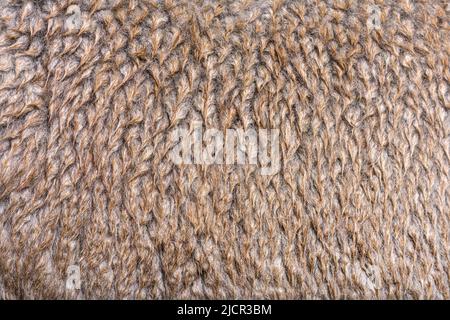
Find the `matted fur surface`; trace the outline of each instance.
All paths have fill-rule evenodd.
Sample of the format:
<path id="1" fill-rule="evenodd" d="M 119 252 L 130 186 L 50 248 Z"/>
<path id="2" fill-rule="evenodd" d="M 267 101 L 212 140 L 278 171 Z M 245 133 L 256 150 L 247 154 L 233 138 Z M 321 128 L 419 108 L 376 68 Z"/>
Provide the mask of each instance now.
<path id="1" fill-rule="evenodd" d="M 450 298 L 449 79 L 449 13 L 446 1 L 70 1 L 0 1 L 0 298 L 134 298 L 138 299 L 193 298 Z M 206 128 L 278 128 L 280 132 L 281 170 L 270 176 L 258 175 L 255 165 L 175 165 L 167 156 L 174 146 L 169 137 L 170 130 L 188 125 L 196 119 Z M 70 265 L 80 266 L 81 289 L 66 288 L 67 271 Z M 380 28 L 369 29 L 370 4 L 380 8 Z"/>

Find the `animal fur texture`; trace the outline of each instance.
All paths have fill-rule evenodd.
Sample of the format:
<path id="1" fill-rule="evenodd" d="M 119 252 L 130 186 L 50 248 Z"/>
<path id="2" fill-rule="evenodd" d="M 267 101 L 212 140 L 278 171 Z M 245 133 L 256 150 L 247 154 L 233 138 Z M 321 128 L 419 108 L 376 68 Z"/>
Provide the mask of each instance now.
<path id="1" fill-rule="evenodd" d="M 274 0 L 211 1 L 165 0 L 22 1 L 0 1 L 0 297 L 7 299 L 57 299 L 270 298 L 339 298 L 450 299 L 450 220 L 449 10 L 447 1 L 349 1 L 288 1 Z M 267 176 L 258 174 L 256 165 L 176 165 L 167 157 L 174 144 L 168 137 L 173 129 L 189 126 L 199 120 L 204 128 L 276 128 L 280 130 L 281 171 Z M 68 270 L 72 265 L 80 267 L 80 289 L 67 287 Z M 374 6 L 379 9 L 375 29 L 370 10 Z"/>

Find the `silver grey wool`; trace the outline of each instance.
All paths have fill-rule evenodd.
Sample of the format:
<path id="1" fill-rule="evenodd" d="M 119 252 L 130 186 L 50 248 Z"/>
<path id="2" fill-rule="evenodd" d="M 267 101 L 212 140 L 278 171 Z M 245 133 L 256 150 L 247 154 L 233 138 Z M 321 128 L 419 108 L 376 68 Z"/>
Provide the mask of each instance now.
<path id="1" fill-rule="evenodd" d="M 0 5 L 0 299 L 236 299 L 450 299 L 450 138 L 449 97 L 450 9 L 447 1 L 257 0 L 219 1 L 159 0 L 25 1 L 1 0 Z"/>

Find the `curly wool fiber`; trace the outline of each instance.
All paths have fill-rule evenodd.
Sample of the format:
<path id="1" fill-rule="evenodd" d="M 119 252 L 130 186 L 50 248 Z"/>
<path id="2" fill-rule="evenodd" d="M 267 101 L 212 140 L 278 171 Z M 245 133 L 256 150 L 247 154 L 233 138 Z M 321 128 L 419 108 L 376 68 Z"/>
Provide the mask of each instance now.
<path id="1" fill-rule="evenodd" d="M 143 0 L 25 1 L 1 0 L 0 5 L 0 298 L 132 299 L 197 298 L 377 298 L 450 299 L 450 197 L 449 178 L 450 146 L 449 89 L 450 13 L 446 1 L 379 0 L 375 1 L 285 1 L 251 0 L 233 1 Z M 176 165 L 167 157 L 174 144 L 169 137 L 172 129 L 189 127 L 193 121 L 200 121 L 204 128 L 279 128 L 281 170 L 273 175 L 259 175 L 255 165 Z M 79 266 L 80 288 L 66 286 L 70 266 Z"/>

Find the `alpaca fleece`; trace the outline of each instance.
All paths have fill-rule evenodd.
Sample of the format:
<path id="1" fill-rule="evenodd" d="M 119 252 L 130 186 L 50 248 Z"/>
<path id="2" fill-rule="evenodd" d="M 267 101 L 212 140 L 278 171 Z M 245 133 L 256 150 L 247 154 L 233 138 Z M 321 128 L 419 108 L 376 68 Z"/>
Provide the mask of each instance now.
<path id="1" fill-rule="evenodd" d="M 164 0 L 20 1 L 2 0 L 0 4 L 0 297 L 5 299 L 38 298 L 90 299 L 235 298 L 403 298 L 450 299 L 450 175 L 449 62 L 450 44 L 449 10 L 447 1 L 350 1 L 284 1 L 278 0 L 204 1 Z M 174 128 L 188 127 L 196 120 L 205 128 L 276 128 L 280 130 L 281 170 L 268 176 L 258 174 L 258 165 L 174 165 L 168 154 L 175 146 L 169 135 Z M 80 266 L 80 289 L 66 287 L 69 266 Z M 379 8 L 379 28 L 370 28 L 371 6 Z"/>

